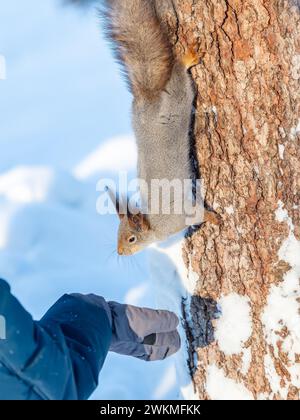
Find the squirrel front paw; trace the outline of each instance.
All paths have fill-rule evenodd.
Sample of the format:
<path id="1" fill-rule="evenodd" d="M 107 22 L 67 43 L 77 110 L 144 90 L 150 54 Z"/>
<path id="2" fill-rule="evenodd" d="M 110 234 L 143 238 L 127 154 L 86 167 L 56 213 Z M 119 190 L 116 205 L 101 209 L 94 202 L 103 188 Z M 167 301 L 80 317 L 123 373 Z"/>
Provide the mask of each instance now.
<path id="1" fill-rule="evenodd" d="M 210 223 L 214 225 L 219 225 L 222 223 L 222 219 L 221 216 L 213 211 L 212 211 L 205 209 L 204 212 L 204 222 L 206 222 Z"/>
<path id="2" fill-rule="evenodd" d="M 181 61 L 186 68 L 187 70 L 196 65 L 199 64 L 200 60 L 200 58 L 198 54 L 195 49 L 189 49 L 183 56 Z"/>

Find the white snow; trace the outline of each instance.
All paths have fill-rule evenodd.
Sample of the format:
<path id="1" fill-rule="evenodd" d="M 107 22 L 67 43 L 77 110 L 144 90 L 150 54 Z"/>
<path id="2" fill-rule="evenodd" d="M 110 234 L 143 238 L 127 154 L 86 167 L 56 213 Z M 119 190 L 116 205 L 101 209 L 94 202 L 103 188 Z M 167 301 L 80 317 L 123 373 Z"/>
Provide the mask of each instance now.
<path id="1" fill-rule="evenodd" d="M 300 118 L 296 126 L 294 127 L 292 127 L 290 134 L 291 134 L 291 138 L 294 139 L 300 132 Z"/>
<path id="2" fill-rule="evenodd" d="M 163 375 L 161 381 L 157 387 L 154 392 L 154 399 L 159 399 L 157 400 L 163 399 L 163 397 L 171 391 L 176 385 L 177 378 L 175 365 L 170 365 L 166 370 Z"/>
<path id="3" fill-rule="evenodd" d="M 137 157 L 136 144 L 133 136 L 121 136 L 112 139 L 102 145 L 100 145 L 98 149 L 92 153 L 76 166 L 74 173 L 79 179 L 86 179 L 102 171 L 107 171 L 112 170 L 112 162 L 119 171 L 128 171 L 135 167 Z"/>
<path id="4" fill-rule="evenodd" d="M 190 267 L 186 269 L 182 259 L 182 234 L 177 237 L 170 239 L 169 243 L 153 246 L 149 255 L 149 261 L 154 290 L 158 291 L 157 296 L 157 303 L 158 307 L 163 302 L 171 310 L 181 314 L 180 302 L 182 297 L 186 297 L 188 305 L 194 292 L 199 277 Z M 216 337 L 220 347 L 227 355 L 238 354 L 242 353 L 243 361 L 242 373 L 246 374 L 250 366 L 251 360 L 251 350 L 244 348 L 245 342 L 250 338 L 252 331 L 251 307 L 247 298 L 236 294 L 230 294 L 219 301 L 222 313 L 221 318 L 216 321 Z M 213 365 L 208 368 L 207 384 L 211 399 L 253 399 L 252 395 L 243 385 L 225 377 L 224 373 Z M 187 350 L 185 345 L 177 356 L 177 382 L 180 388 L 181 398 L 188 399 L 197 399 L 198 395 L 196 394 L 186 365 L 187 355 Z M 185 340 L 185 333 L 181 330 L 183 340 Z M 202 363 L 196 359 L 194 363 Z"/>
<path id="5" fill-rule="evenodd" d="M 264 359 L 264 364 L 266 376 L 269 382 L 270 386 L 272 390 L 272 393 L 268 398 L 272 399 L 274 394 L 275 394 L 279 393 L 282 397 L 282 398 L 286 399 L 287 395 L 287 389 L 282 389 L 281 384 L 281 378 L 278 374 L 275 368 L 274 361 L 271 356 L 270 354 L 267 354 Z"/>
<path id="6" fill-rule="evenodd" d="M 281 144 L 279 144 L 279 153 L 280 159 L 284 160 L 282 159 L 284 159 L 285 145 Z"/>
<path id="7" fill-rule="evenodd" d="M 243 350 L 242 360 L 243 364 L 241 371 L 242 374 L 245 375 L 246 375 L 250 367 L 252 358 L 251 347 L 250 347 Z"/>
<path id="8" fill-rule="evenodd" d="M 294 55 L 293 60 L 292 58 L 291 69 L 292 76 L 295 80 L 299 80 L 300 76 L 300 56 L 299 54 L 295 54 L 297 55 Z"/>
<path id="9" fill-rule="evenodd" d="M 7 172 L 0 176 L 0 196 L 10 202 L 21 205 L 33 203 L 41 203 L 47 200 L 57 201 L 63 204 L 76 206 L 82 203 L 82 198 L 83 186 L 78 183 L 71 175 L 64 171 L 54 170 L 48 167 L 36 167 L 25 166 L 21 167 L 17 167 Z"/>
<path id="10" fill-rule="evenodd" d="M 250 338 L 252 331 L 252 324 L 251 309 L 248 297 L 241 296 L 233 292 L 232 294 L 222 297 L 218 303 L 221 309 L 222 315 L 216 322 L 215 337 L 221 350 L 227 355 L 237 354 L 243 351 L 243 347 L 246 341 Z"/>
<path id="11" fill-rule="evenodd" d="M 142 283 L 142 284 L 130 289 L 126 294 L 124 298 L 124 303 L 125 303 L 138 306 L 138 304 L 148 295 L 146 294 L 151 294 L 150 284 L 146 283 Z"/>
<path id="12" fill-rule="evenodd" d="M 206 377 L 207 385 L 207 392 L 209 396 L 212 400 L 254 400 L 252 393 L 242 384 L 235 381 L 230 378 L 226 377 L 224 371 L 220 369 L 214 365 L 210 365 L 207 371 L 207 379 Z"/>
<path id="13" fill-rule="evenodd" d="M 217 123 L 218 119 L 218 111 L 216 107 L 217 106 L 213 106 L 211 109 L 214 115 L 214 117 Z"/>
<path id="14" fill-rule="evenodd" d="M 299 302 L 300 296 L 300 289 L 299 285 L 300 273 L 300 242 L 295 238 L 293 222 L 283 204 L 280 200 L 276 214 L 276 219 L 280 222 L 286 223 L 289 227 L 289 235 L 283 243 L 279 251 L 278 259 L 288 263 L 291 268 L 284 276 L 282 283 L 277 286 L 272 286 L 262 318 L 266 338 L 268 343 L 274 347 L 275 353 L 275 357 L 278 357 L 278 351 L 277 342 L 283 340 L 282 348 L 288 354 L 289 363 L 286 367 L 291 376 L 292 383 L 296 386 L 300 387 L 300 373 L 298 365 L 295 362 L 298 353 L 300 355 L 300 306 Z M 271 365 L 273 362 L 268 356 L 265 361 L 266 365 L 266 370 L 272 373 L 269 375 L 273 392 L 279 392 L 283 398 L 287 395 L 287 389 L 282 389 L 279 385 Z M 285 338 L 281 338 L 278 334 L 283 328 L 287 328 L 289 335 Z"/>
<path id="15" fill-rule="evenodd" d="M 286 210 L 284 208 L 284 204 L 281 200 L 279 201 L 278 202 L 278 207 L 275 212 L 275 216 L 277 221 L 280 222 L 286 221 L 289 222 L 288 214 Z"/>
<path id="16" fill-rule="evenodd" d="M 18 167 L 0 176 L 0 193 L 1 197 L 12 202 L 20 203 L 41 202 L 45 200 L 50 185 L 53 181 L 53 172 L 47 168 L 42 167 L 33 169 L 29 167 Z"/>
<path id="17" fill-rule="evenodd" d="M 182 298 L 186 298 L 187 312 L 190 303 L 190 299 L 194 292 L 196 284 L 198 280 L 198 276 L 191 268 L 187 269 L 182 257 L 183 233 L 175 236 L 165 243 L 159 244 L 152 246 L 149 255 L 149 265 L 151 276 L 150 281 L 153 285 L 152 291 L 156 294 L 157 306 L 163 305 L 169 309 L 176 312 L 182 318 L 182 310 L 181 306 Z M 185 332 L 181 326 L 180 331 L 183 345 L 181 351 L 176 356 L 177 385 L 180 391 L 180 398 L 187 399 L 198 399 L 198 395 L 195 392 L 194 387 L 188 369 L 187 362 L 188 358 L 186 338 Z"/>
<path id="18" fill-rule="evenodd" d="M 4 56 L 2 55 L 0 55 L 0 81 L 6 79 L 6 61 Z"/>
<path id="19" fill-rule="evenodd" d="M 286 133 L 284 128 L 280 126 L 279 129 L 279 133 L 280 135 L 283 139 L 286 138 Z"/>
<path id="20" fill-rule="evenodd" d="M 233 215 L 235 212 L 235 210 L 233 206 L 232 205 L 227 207 L 226 206 L 225 211 L 228 213 L 226 214 Z"/>

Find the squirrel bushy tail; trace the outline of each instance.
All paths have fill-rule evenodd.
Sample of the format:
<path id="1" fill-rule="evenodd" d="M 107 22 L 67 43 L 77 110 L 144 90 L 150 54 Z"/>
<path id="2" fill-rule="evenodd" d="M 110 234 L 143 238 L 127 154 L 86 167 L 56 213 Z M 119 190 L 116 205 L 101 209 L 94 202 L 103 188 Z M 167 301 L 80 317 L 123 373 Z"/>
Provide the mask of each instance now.
<path id="1" fill-rule="evenodd" d="M 150 100 L 155 98 L 163 90 L 171 75 L 174 60 L 171 45 L 161 25 L 155 9 L 155 4 L 153 0 L 104 0 L 104 17 L 107 36 L 111 40 L 116 52 L 118 61 L 123 65 L 128 81 L 129 86 L 137 101 L 143 99 Z"/>

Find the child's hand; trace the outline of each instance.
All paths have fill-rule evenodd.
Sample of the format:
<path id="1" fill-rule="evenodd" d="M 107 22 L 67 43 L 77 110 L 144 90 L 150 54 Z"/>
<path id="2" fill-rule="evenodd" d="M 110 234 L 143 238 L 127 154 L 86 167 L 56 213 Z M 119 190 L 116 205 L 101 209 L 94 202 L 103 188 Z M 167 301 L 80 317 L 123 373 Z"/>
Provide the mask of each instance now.
<path id="1" fill-rule="evenodd" d="M 113 302 L 109 302 L 109 306 L 111 310 L 113 335 L 112 342 L 110 350 L 117 353 L 135 357 L 148 361 L 162 360 L 176 353 L 180 348 L 181 343 L 177 329 L 179 322 L 178 317 L 172 312 L 161 310 L 155 310 L 120 304 Z"/>

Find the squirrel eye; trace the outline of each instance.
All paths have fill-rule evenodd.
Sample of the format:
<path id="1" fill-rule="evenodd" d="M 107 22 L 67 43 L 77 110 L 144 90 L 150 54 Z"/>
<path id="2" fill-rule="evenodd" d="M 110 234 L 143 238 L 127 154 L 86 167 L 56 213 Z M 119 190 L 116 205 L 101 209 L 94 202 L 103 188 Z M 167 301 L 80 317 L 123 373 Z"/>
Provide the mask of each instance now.
<path id="1" fill-rule="evenodd" d="M 137 237 L 133 235 L 134 236 L 129 237 L 128 240 L 129 243 L 132 244 L 136 243 L 137 239 Z"/>

